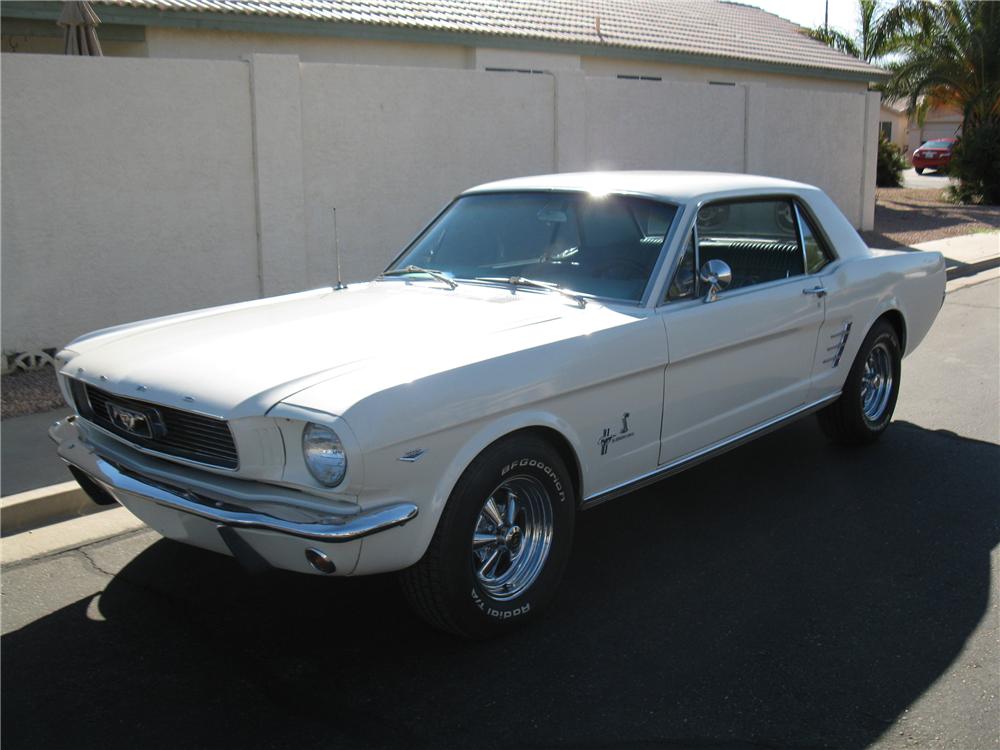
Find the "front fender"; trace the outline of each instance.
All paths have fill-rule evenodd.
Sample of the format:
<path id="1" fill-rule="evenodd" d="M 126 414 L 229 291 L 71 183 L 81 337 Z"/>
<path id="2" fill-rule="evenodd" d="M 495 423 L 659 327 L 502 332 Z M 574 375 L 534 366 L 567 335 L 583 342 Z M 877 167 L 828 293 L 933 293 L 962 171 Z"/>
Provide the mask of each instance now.
<path id="1" fill-rule="evenodd" d="M 364 540 L 356 574 L 371 574 L 401 569 L 416 563 L 425 553 L 449 498 L 463 472 L 486 448 L 505 436 L 523 429 L 546 428 L 556 431 L 566 439 L 576 456 L 580 455 L 581 442 L 578 434 L 564 419 L 546 410 L 528 409 L 460 426 L 421 439 L 418 445 L 396 445 L 366 457 L 366 473 L 376 484 L 366 490 L 360 501 L 363 507 L 382 505 L 390 498 L 406 498 L 419 506 L 419 516 L 405 526 Z M 418 450 L 424 451 L 416 461 L 405 461 L 406 454 Z"/>

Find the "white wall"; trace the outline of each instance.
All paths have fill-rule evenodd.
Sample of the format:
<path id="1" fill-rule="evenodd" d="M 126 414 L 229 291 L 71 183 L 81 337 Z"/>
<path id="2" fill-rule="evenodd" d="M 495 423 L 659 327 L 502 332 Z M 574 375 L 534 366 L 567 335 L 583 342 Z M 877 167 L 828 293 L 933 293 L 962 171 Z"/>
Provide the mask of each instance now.
<path id="1" fill-rule="evenodd" d="M 855 224 L 870 223 L 874 202 L 874 153 L 862 144 L 877 137 L 878 95 L 831 90 L 820 92 L 758 84 L 719 86 L 696 82 L 620 80 L 568 68 L 541 75 L 402 66 L 301 63 L 297 56 L 253 55 L 246 61 L 94 58 L 4 54 L 2 66 L 3 190 L 2 243 L 2 349 L 8 353 L 61 345 L 87 330 L 160 314 L 328 284 L 334 279 L 332 207 L 336 208 L 345 279 L 371 278 L 454 195 L 469 185 L 510 176 L 591 168 L 683 168 L 757 172 L 799 179 L 823 186 Z M 504 57 L 484 55 L 479 63 L 503 62 Z"/>
<path id="2" fill-rule="evenodd" d="M 682 169 L 744 172 L 744 126 L 746 90 L 742 87 L 659 81 L 620 80 L 606 77 L 586 78 L 586 148 L 588 169 Z"/>
<path id="3" fill-rule="evenodd" d="M 863 93 L 867 88 L 867 83 L 811 76 L 798 76 L 781 73 L 760 72 L 732 67 L 718 67 L 680 63 L 673 63 L 649 60 L 618 58 L 601 55 L 589 55 L 581 58 L 581 68 L 590 77 L 616 77 L 620 75 L 638 75 L 650 77 L 659 77 L 666 81 L 697 83 L 707 83 L 712 82 L 742 84 L 756 84 L 786 88 L 857 93 Z"/>
<path id="4" fill-rule="evenodd" d="M 253 297 L 259 293 L 255 221 L 248 65 L 237 63 L 25 55 L 2 56 L 2 345 L 5 353 L 59 345 L 88 330 L 118 322 Z"/>
<path id="5" fill-rule="evenodd" d="M 448 200 L 471 185 L 505 177 L 553 171 L 553 77 L 471 71 L 308 64 L 301 71 L 303 149 L 308 156 L 304 164 L 308 270 L 310 278 L 333 279 L 333 220 L 331 208 L 336 207 L 343 272 L 349 279 L 370 278 L 384 268 L 400 249 Z"/>
<path id="6" fill-rule="evenodd" d="M 875 105 L 873 135 L 868 111 L 867 94 L 815 92 L 768 87 L 753 87 L 749 96 L 749 115 L 748 172 L 793 179 L 816 185 L 824 190 L 856 226 L 861 226 L 865 204 L 862 176 L 869 165 L 867 142 L 877 143 L 877 99 Z M 874 173 L 872 173 L 869 202 L 874 206 Z"/>
<path id="7" fill-rule="evenodd" d="M 148 57 L 230 60 L 234 61 L 247 57 L 251 52 L 272 54 L 295 55 L 305 62 L 319 62 L 430 67 L 467 67 L 469 48 L 456 44 L 430 44 L 316 35 L 249 32 L 146 26 L 146 44 Z"/>

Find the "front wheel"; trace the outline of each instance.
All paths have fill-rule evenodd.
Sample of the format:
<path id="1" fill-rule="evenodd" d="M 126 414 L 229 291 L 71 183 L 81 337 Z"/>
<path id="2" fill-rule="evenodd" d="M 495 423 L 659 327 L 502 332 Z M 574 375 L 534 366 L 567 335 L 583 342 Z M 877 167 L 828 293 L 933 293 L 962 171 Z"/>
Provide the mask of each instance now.
<path id="1" fill-rule="evenodd" d="M 425 556 L 415 565 L 401 573 L 402 590 L 417 614 L 434 626 L 469 638 L 492 637 L 535 618 L 554 595 L 569 556 L 574 526 L 576 501 L 570 476 L 557 451 L 536 435 L 515 435 L 493 444 L 471 463 L 454 488 Z"/>
<path id="2" fill-rule="evenodd" d="M 823 431 L 834 441 L 844 444 L 866 444 L 876 441 L 888 426 L 898 397 L 901 374 L 901 348 L 895 329 L 886 320 L 879 320 L 872 328 L 862 344 L 850 371 L 839 399 L 819 412 L 818 418 Z"/>
<path id="3" fill-rule="evenodd" d="M 915 170 L 916 174 L 921 175 L 923 174 L 924 170 L 924 168 L 915 168 Z"/>

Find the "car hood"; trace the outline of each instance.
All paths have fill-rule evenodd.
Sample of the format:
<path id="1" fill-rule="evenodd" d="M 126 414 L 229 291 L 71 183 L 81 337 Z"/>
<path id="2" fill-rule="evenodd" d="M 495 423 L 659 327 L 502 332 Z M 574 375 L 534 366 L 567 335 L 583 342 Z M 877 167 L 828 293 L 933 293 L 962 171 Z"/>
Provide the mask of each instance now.
<path id="1" fill-rule="evenodd" d="M 379 384 L 409 382 L 429 372 L 573 335 L 607 325 L 607 309 L 593 302 L 583 310 L 562 295 L 465 284 L 452 291 L 433 282 L 390 280 L 333 291 L 329 289 L 221 307 L 109 329 L 78 339 L 68 347 L 71 359 L 62 372 L 117 394 L 225 418 L 262 415 L 278 402 L 309 387 L 350 374 L 354 383 Z"/>

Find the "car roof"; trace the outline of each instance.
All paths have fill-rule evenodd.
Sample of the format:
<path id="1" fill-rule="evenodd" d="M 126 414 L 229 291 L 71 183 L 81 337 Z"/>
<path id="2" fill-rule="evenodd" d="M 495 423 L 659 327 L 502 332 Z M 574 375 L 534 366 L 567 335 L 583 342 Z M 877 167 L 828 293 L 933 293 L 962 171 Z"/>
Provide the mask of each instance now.
<path id="1" fill-rule="evenodd" d="M 738 191 L 756 192 L 763 191 L 799 191 L 816 189 L 806 184 L 776 178 L 738 173 L 691 171 L 594 171 L 541 175 L 502 180 L 483 184 L 467 190 L 463 194 L 491 192 L 560 190 L 596 193 L 634 193 L 681 201 L 685 201 L 708 195 Z"/>

